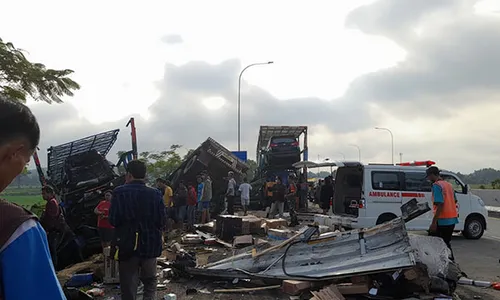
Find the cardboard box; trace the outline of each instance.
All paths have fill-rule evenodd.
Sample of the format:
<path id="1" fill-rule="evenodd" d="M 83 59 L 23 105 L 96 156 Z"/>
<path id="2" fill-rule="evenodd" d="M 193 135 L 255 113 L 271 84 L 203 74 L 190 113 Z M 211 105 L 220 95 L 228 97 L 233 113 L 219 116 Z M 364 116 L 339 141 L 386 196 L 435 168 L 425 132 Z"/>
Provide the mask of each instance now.
<path id="1" fill-rule="evenodd" d="M 291 295 L 293 296 L 298 295 L 305 291 L 309 290 L 312 286 L 312 283 L 307 281 L 289 280 L 284 280 L 282 284 L 282 289 L 285 294 Z"/>
<path id="2" fill-rule="evenodd" d="M 337 288 L 342 295 L 368 294 L 370 287 L 368 282 L 365 283 L 361 283 L 355 284 L 350 283 L 340 284 L 336 284 Z"/>
<path id="3" fill-rule="evenodd" d="M 233 245 L 235 247 L 244 247 L 248 246 L 253 245 L 253 239 L 252 235 L 245 235 L 241 236 L 237 236 L 234 238 Z"/>
<path id="4" fill-rule="evenodd" d="M 287 227 L 288 224 L 286 220 L 284 219 L 265 219 L 264 221 L 268 230 L 271 229 L 276 229 L 282 227 Z"/>
<path id="5" fill-rule="evenodd" d="M 242 234 L 257 234 L 261 232 L 262 219 L 255 217 L 252 216 L 248 217 L 243 217 L 242 222 Z"/>

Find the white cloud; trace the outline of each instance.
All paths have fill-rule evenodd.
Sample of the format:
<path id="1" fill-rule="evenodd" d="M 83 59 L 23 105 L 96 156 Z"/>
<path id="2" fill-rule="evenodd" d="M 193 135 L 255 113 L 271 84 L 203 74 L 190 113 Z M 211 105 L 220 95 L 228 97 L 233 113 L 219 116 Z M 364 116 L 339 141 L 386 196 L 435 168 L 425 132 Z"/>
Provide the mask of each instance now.
<path id="1" fill-rule="evenodd" d="M 495 80 L 499 64 L 496 31 L 499 24 L 496 1 L 441 0 L 420 2 L 410 0 L 350 1 L 315 1 L 306 5 L 299 0 L 211 1 L 101 1 L 91 0 L 83 2 L 18 0 L 3 3 L 0 24 L 3 39 L 29 51 L 29 58 L 53 68 L 71 68 L 82 87 L 66 104 L 49 106 L 42 104 L 32 105 L 43 127 L 42 148 L 103 130 L 123 127 L 129 116 L 138 116 L 139 142 L 142 149 L 162 149 L 175 142 L 193 148 L 209 135 L 222 141 L 230 148 L 236 147 L 236 112 L 237 80 L 240 69 L 250 63 L 273 60 L 274 65 L 254 67 L 244 73 L 242 89 L 242 142 L 252 158 L 259 124 L 310 125 L 310 157 L 327 156 L 332 158 L 340 152 L 355 160 L 358 151 L 348 144 L 359 144 L 365 161 L 388 161 L 390 157 L 390 139 L 382 132 L 375 132 L 374 125 L 392 128 L 395 136 L 396 154 L 402 151 L 407 159 L 436 159 L 444 167 L 465 171 L 485 166 L 495 166 L 493 155 L 498 144 L 493 136 L 496 109 L 492 104 L 498 91 Z M 121 150 L 129 145 L 128 134 L 122 134 L 116 149 Z"/>

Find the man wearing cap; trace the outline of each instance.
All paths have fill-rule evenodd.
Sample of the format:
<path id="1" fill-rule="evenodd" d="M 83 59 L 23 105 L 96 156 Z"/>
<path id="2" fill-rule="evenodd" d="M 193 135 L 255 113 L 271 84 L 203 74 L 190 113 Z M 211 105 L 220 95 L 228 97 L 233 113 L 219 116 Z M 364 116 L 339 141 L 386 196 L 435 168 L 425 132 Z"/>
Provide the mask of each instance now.
<path id="1" fill-rule="evenodd" d="M 429 230 L 430 235 L 442 238 L 443 240 L 451 251 L 451 259 L 454 260 L 453 252 L 451 246 L 451 240 L 456 224 L 459 222 L 458 217 L 458 212 L 456 204 L 457 202 L 454 189 L 450 183 L 442 179 L 440 175 L 440 170 L 435 166 L 431 166 L 426 171 L 427 177 L 432 183 L 432 195 L 434 214 Z"/>
<path id="2" fill-rule="evenodd" d="M 231 170 L 228 173 L 228 185 L 226 194 L 227 204 L 227 212 L 230 216 L 234 214 L 234 201 L 236 190 L 236 182 L 234 178 L 234 174 Z"/>

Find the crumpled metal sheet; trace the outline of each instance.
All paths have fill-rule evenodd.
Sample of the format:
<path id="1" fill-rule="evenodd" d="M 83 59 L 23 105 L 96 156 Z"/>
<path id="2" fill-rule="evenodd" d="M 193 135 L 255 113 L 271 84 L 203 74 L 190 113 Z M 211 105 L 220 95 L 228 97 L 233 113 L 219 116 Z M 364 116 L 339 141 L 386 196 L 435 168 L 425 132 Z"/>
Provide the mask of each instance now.
<path id="1" fill-rule="evenodd" d="M 238 273 L 251 275 L 259 277 L 285 279 L 296 278 L 323 279 L 350 276 L 357 274 L 363 274 L 407 268 L 411 268 L 416 264 L 404 222 L 400 217 L 390 222 L 364 230 L 354 230 L 346 232 L 331 234 L 316 240 L 312 240 L 308 243 L 301 242 L 293 244 L 287 251 L 286 247 L 253 259 L 250 253 L 244 253 L 191 271 L 192 274 L 237 277 Z M 283 257 L 286 257 L 283 269 Z"/>

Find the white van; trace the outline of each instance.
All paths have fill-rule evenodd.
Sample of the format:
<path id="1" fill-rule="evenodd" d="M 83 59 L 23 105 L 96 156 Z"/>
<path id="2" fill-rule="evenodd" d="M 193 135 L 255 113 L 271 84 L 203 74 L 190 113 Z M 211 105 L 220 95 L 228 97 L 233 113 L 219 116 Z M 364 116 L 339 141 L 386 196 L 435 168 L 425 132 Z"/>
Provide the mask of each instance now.
<path id="1" fill-rule="evenodd" d="M 342 223 L 353 228 L 364 228 L 376 225 L 395 218 L 401 215 L 400 206 L 415 197 L 419 202 L 426 201 L 432 209 L 431 183 L 426 179 L 426 166 L 432 165 L 432 161 L 425 161 L 395 165 L 370 164 L 364 165 L 358 162 L 338 162 L 334 164 L 338 167 L 335 178 L 335 188 L 333 208 L 333 214 L 342 217 Z M 469 187 L 460 180 L 454 173 L 442 170 L 441 177 L 453 185 L 456 194 L 459 210 L 459 223 L 455 228 L 456 232 L 461 231 L 467 239 L 480 239 L 487 227 L 487 210 L 483 201 L 478 196 L 471 194 Z M 407 230 L 427 231 L 434 215 L 431 211 L 411 221 L 406 224 Z"/>

